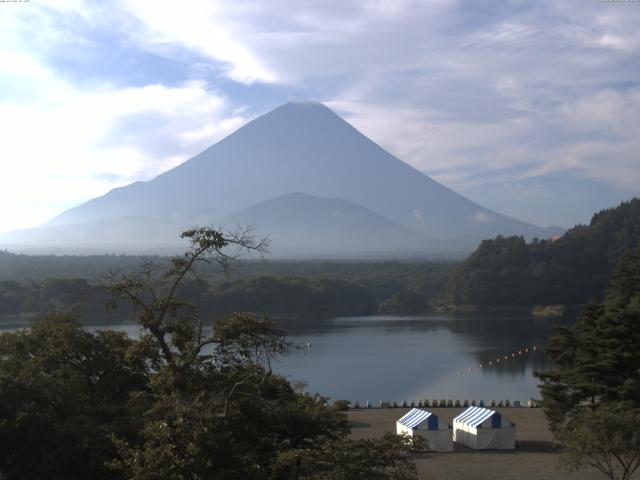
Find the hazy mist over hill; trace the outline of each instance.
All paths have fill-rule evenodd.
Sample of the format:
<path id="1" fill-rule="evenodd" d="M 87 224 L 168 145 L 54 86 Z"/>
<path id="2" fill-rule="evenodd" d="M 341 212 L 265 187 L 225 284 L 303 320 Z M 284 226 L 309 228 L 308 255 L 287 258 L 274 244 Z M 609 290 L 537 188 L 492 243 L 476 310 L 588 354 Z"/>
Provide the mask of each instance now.
<path id="1" fill-rule="evenodd" d="M 70 251 L 138 251 L 145 248 L 160 250 L 180 246 L 177 238 L 182 229 L 197 224 L 253 226 L 259 236 L 272 235 L 272 254 L 279 257 L 314 255 L 329 256 L 351 254 L 377 256 L 438 255 L 457 255 L 470 252 L 481 240 L 498 234 L 545 238 L 557 233 L 557 229 L 545 229 L 505 216 L 476 204 L 423 174 L 381 148 L 322 104 L 307 102 L 290 102 L 256 119 L 189 160 L 147 182 L 136 182 L 66 211 L 38 228 L 13 232 L 0 237 L 1 243 L 39 249 L 56 248 Z"/>

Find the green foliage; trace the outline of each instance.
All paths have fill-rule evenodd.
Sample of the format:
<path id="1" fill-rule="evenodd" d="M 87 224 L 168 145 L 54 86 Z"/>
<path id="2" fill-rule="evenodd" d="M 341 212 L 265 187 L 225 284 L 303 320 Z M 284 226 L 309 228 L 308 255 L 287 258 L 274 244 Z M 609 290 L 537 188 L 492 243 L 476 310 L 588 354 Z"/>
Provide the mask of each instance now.
<path id="1" fill-rule="evenodd" d="M 246 272 L 247 278 L 222 279 L 208 274 L 208 265 L 202 265 L 200 279 L 188 278 L 181 282 L 177 294 L 200 310 L 209 312 L 212 316 L 219 317 L 239 311 L 259 312 L 283 319 L 314 318 L 318 319 L 349 315 L 370 315 L 380 311 L 384 313 L 425 313 L 431 309 L 436 297 L 441 296 L 450 266 L 426 264 L 318 264 L 290 263 L 291 271 L 308 277 L 286 275 L 286 264 L 274 264 L 268 272 L 278 276 L 255 275 L 257 267 Z M 58 279 L 35 282 L 0 281 L 0 321 L 30 320 L 52 310 L 74 310 L 80 315 L 81 321 L 99 324 L 129 321 L 133 313 L 127 302 L 119 301 L 117 309 L 106 311 L 105 305 L 109 299 L 102 287 L 82 278 Z M 146 259 L 140 263 L 142 271 L 153 265 L 158 270 L 171 267 L 168 261 Z"/>
<path id="2" fill-rule="evenodd" d="M 583 308 L 575 325 L 556 329 L 548 341 L 547 352 L 555 366 L 554 370 L 536 374 L 544 381 L 540 387 L 543 399 L 542 405 L 554 435 L 565 447 L 564 464 L 573 469 L 589 466 L 596 468 L 612 479 L 629 479 L 640 464 L 640 366 L 640 247 L 634 253 L 622 257 L 612 275 L 604 304 L 590 304 Z"/>
<path id="3" fill-rule="evenodd" d="M 425 447 L 424 441 L 419 437 L 413 438 L 386 433 L 380 439 L 372 439 L 350 440 L 345 438 L 335 441 L 322 443 L 317 449 L 296 452 L 292 455 L 284 455 L 280 458 L 278 478 L 296 478 L 314 480 L 407 480 L 414 479 L 416 474 L 416 466 L 411 460 L 411 455 L 422 452 Z"/>
<path id="4" fill-rule="evenodd" d="M 359 315 L 375 313 L 377 306 L 372 296 L 364 287 L 351 283 L 337 280 L 321 279 L 311 280 L 287 277 L 283 278 L 260 277 L 234 282 L 226 282 L 216 286 L 207 302 L 212 311 L 226 313 L 237 311 L 256 311 L 278 315 L 286 315 L 291 312 L 300 315 L 316 315 L 322 317 L 341 315 Z"/>
<path id="5" fill-rule="evenodd" d="M 609 276 L 620 257 L 632 251 L 640 241 L 640 199 L 634 199 L 615 208 L 600 212 L 594 215 L 589 226 L 578 225 L 556 240 L 535 240 L 528 244 L 520 237 L 505 238 L 500 236 L 493 240 L 485 240 L 473 254 L 457 267 L 449 284 L 447 298 L 450 303 L 458 305 L 468 304 L 482 306 L 526 306 L 559 304 L 570 305 L 579 305 L 589 301 L 602 299 Z"/>
<path id="6" fill-rule="evenodd" d="M 333 404 L 333 408 L 337 411 L 348 411 L 350 407 L 351 403 L 349 400 L 335 400 Z"/>
<path id="7" fill-rule="evenodd" d="M 262 244 L 247 236 L 226 236 L 208 229 L 195 229 L 184 234 L 191 240 L 191 248 L 162 269 L 150 261 L 135 275 L 114 275 L 107 286 L 111 292 L 130 303 L 143 332 L 137 341 L 112 332 L 87 332 L 69 316 L 56 315 L 35 324 L 29 329 L 0 336 L 0 478 L 30 479 L 70 479 L 99 478 L 143 480 L 172 479 L 248 479 L 341 478 L 414 479 L 415 469 L 409 456 L 417 447 L 400 438 L 386 437 L 377 441 L 348 441 L 346 417 L 328 405 L 326 397 L 308 395 L 271 370 L 271 360 L 293 348 L 281 330 L 267 318 L 238 313 L 216 322 L 210 335 L 198 310 L 178 293 L 188 277 L 197 275 L 197 266 L 215 262 L 226 268 L 231 258 L 224 249 L 231 244 L 246 249 L 260 249 Z"/>
<path id="8" fill-rule="evenodd" d="M 117 453 L 107 434 L 113 433 L 122 438 L 133 440 L 137 437 L 136 416 L 141 406 L 131 401 L 130 392 L 143 392 L 147 386 L 146 365 L 138 345 L 121 334 L 113 332 L 89 332 L 82 330 L 74 318 L 67 315 L 55 314 L 35 323 L 30 330 L 0 334 L 0 472 L 8 478 L 44 478 L 57 479 L 112 478 L 112 474 L 104 464 Z"/>
<path id="9" fill-rule="evenodd" d="M 636 407 L 640 407 L 640 304 L 640 274 L 640 247 L 634 254 L 623 257 L 612 276 L 611 285 L 606 295 L 607 301 L 601 305 L 592 304 L 583 308 L 574 326 L 557 328 L 549 339 L 546 352 L 557 368 L 537 375 L 544 381 L 540 388 L 544 399 L 543 406 L 553 428 L 561 427 L 566 420 L 574 416 L 586 402 L 593 406 L 602 402 L 625 402 Z"/>
<path id="10" fill-rule="evenodd" d="M 17 318 L 27 312 L 33 315 L 41 315 L 51 311 L 66 310 L 73 310 L 80 311 L 91 295 L 99 296 L 98 292 L 93 289 L 87 280 L 81 279 L 47 279 L 38 283 L 29 282 L 21 283 L 14 281 L 0 281 L 0 316 Z M 101 295 L 100 300 L 104 302 L 105 297 Z"/>
<path id="11" fill-rule="evenodd" d="M 211 263 L 199 262 L 199 280 L 191 279 L 181 283 L 179 295 L 203 311 L 209 311 L 214 316 L 221 316 L 238 311 L 254 311 L 287 318 L 310 316 L 318 318 L 346 315 L 375 314 L 379 309 L 386 313 L 426 313 L 443 294 L 453 264 L 431 262 L 420 260 L 410 262 L 388 261 L 347 261 L 341 260 L 279 261 L 235 260 L 232 276 L 227 276 L 217 260 Z M 95 282 L 95 278 L 104 278 L 112 272 L 119 272 L 128 276 L 138 274 L 141 268 L 154 263 L 160 270 L 171 268 L 171 258 L 162 256 L 90 255 L 86 256 L 18 255 L 0 250 L 0 321 L 30 320 L 53 309 L 64 310 L 75 308 L 81 315 L 81 321 L 97 324 L 127 321 L 131 313 L 122 302 L 117 310 L 106 313 L 104 292 Z M 68 290 L 76 292 L 76 301 L 69 297 L 61 298 L 52 295 L 53 290 L 41 288 L 49 280 L 67 285 Z M 403 305 L 406 295 L 415 300 L 409 306 Z M 237 232 L 236 240 L 242 237 L 242 232 Z M 209 241 L 215 244 L 213 236 Z"/>
<path id="12" fill-rule="evenodd" d="M 213 316 L 221 317 L 237 311 L 249 311 L 265 313 L 279 317 L 290 318 L 313 316 L 323 318 L 344 315 L 362 315 L 376 313 L 377 306 L 370 292 L 361 286 L 339 280 L 259 277 L 251 279 L 221 282 L 211 285 L 204 280 L 191 279 L 182 283 L 178 291 L 179 296 L 195 306 L 199 310 L 208 312 Z M 81 279 L 59 279 L 36 283 L 0 282 L 0 318 L 6 321 L 29 320 L 50 311 L 57 310 L 64 311 L 75 310 L 85 322 L 96 324 L 128 321 L 133 314 L 129 305 L 120 301 L 116 310 L 107 310 L 105 306 L 108 300 L 103 287 L 92 285 Z M 64 287 L 64 292 L 50 289 L 53 283 L 61 291 Z"/>
<path id="13" fill-rule="evenodd" d="M 640 411 L 618 406 L 611 404 L 595 410 L 585 409 L 559 434 L 559 440 L 563 443 L 562 465 L 572 471 L 588 467 L 595 468 L 612 480 L 629 480 L 640 466 Z"/>
<path id="14" fill-rule="evenodd" d="M 525 284 L 527 279 L 525 274 L 529 263 L 529 255 L 525 241 L 522 237 L 514 237 L 506 238 L 499 236 L 494 240 L 484 240 L 479 247 L 455 272 L 450 285 L 450 294 L 452 303 L 481 305 L 485 304 L 498 305 L 511 305 L 514 298 L 522 297 L 522 290 L 526 291 Z"/>

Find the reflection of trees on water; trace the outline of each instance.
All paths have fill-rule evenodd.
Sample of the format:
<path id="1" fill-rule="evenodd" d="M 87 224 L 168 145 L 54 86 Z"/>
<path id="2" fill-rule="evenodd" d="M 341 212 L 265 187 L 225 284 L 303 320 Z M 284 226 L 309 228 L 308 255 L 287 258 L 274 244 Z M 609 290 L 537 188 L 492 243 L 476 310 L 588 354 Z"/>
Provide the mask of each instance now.
<path id="1" fill-rule="evenodd" d="M 528 369 L 543 370 L 550 366 L 544 351 L 547 340 L 554 326 L 568 322 L 560 319 L 516 318 L 498 318 L 487 320 L 483 320 L 471 318 L 458 318 L 450 322 L 449 330 L 454 334 L 462 335 L 469 344 L 472 353 L 478 364 L 471 366 L 476 370 L 482 363 L 484 371 L 500 376 L 524 375 Z M 531 349 L 535 344 L 537 351 Z M 522 355 L 518 355 L 518 351 L 523 351 Z M 492 365 L 487 365 L 490 360 Z M 525 353 L 527 347 L 529 352 Z M 512 357 L 513 352 L 516 356 Z M 508 358 L 504 359 L 505 354 Z M 500 362 L 495 361 L 499 358 Z"/>
<path id="2" fill-rule="evenodd" d="M 530 374 L 530 370 L 543 370 L 549 368 L 550 364 L 543 349 L 554 326 L 572 323 L 572 319 L 550 318 L 540 318 L 520 316 L 491 316 L 474 314 L 466 316 L 450 317 L 441 316 L 433 317 L 405 317 L 395 318 L 365 317 L 361 319 L 343 319 L 332 324 L 334 329 L 360 329 L 364 327 L 368 329 L 383 329 L 386 334 L 400 334 L 408 331 L 420 334 L 444 330 L 449 331 L 462 341 L 460 348 L 464 353 L 472 355 L 475 359 L 475 364 L 463 365 L 464 361 L 455 368 L 466 369 L 471 366 L 475 375 L 479 373 L 479 365 L 483 364 L 482 374 L 489 374 L 501 377 L 521 377 Z M 517 353 L 519 350 L 524 351 L 520 357 Z M 525 348 L 529 348 L 529 353 L 524 353 Z M 531 349 L 535 344 L 537 351 Z M 512 357 L 511 353 L 516 353 L 516 357 Z M 500 357 L 500 363 L 495 361 Z M 490 360 L 492 365 L 487 365 Z M 506 354 L 508 359 L 504 360 Z"/>

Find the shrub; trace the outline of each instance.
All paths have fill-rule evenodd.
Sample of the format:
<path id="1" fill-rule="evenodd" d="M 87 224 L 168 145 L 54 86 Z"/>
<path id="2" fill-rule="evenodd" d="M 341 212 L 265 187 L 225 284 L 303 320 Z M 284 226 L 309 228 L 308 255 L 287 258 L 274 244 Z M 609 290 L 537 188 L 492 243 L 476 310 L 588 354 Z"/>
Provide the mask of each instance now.
<path id="1" fill-rule="evenodd" d="M 346 400 L 335 400 L 333 404 L 333 409 L 337 411 L 345 411 L 349 410 L 351 403 L 350 401 Z"/>

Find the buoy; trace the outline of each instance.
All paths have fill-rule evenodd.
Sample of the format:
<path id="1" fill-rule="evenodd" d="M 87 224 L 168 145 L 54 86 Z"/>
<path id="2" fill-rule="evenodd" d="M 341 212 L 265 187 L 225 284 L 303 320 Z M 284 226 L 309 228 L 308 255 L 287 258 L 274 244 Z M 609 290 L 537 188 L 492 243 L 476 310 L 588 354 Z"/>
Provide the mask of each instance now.
<path id="1" fill-rule="evenodd" d="M 473 369 L 471 368 L 473 367 L 469 367 L 468 370 L 470 372 L 472 372 Z"/>
<path id="2" fill-rule="evenodd" d="M 481 364 L 480 363 L 479 368 L 483 368 L 483 365 Z"/>
<path id="3" fill-rule="evenodd" d="M 462 375 L 462 371 L 460 369 L 458 372 L 459 375 Z"/>
<path id="4" fill-rule="evenodd" d="M 490 362 L 489 360 L 489 366 L 493 365 L 492 364 L 491 360 Z"/>
<path id="5" fill-rule="evenodd" d="M 533 351 L 536 351 L 537 349 L 535 345 L 533 347 Z"/>

